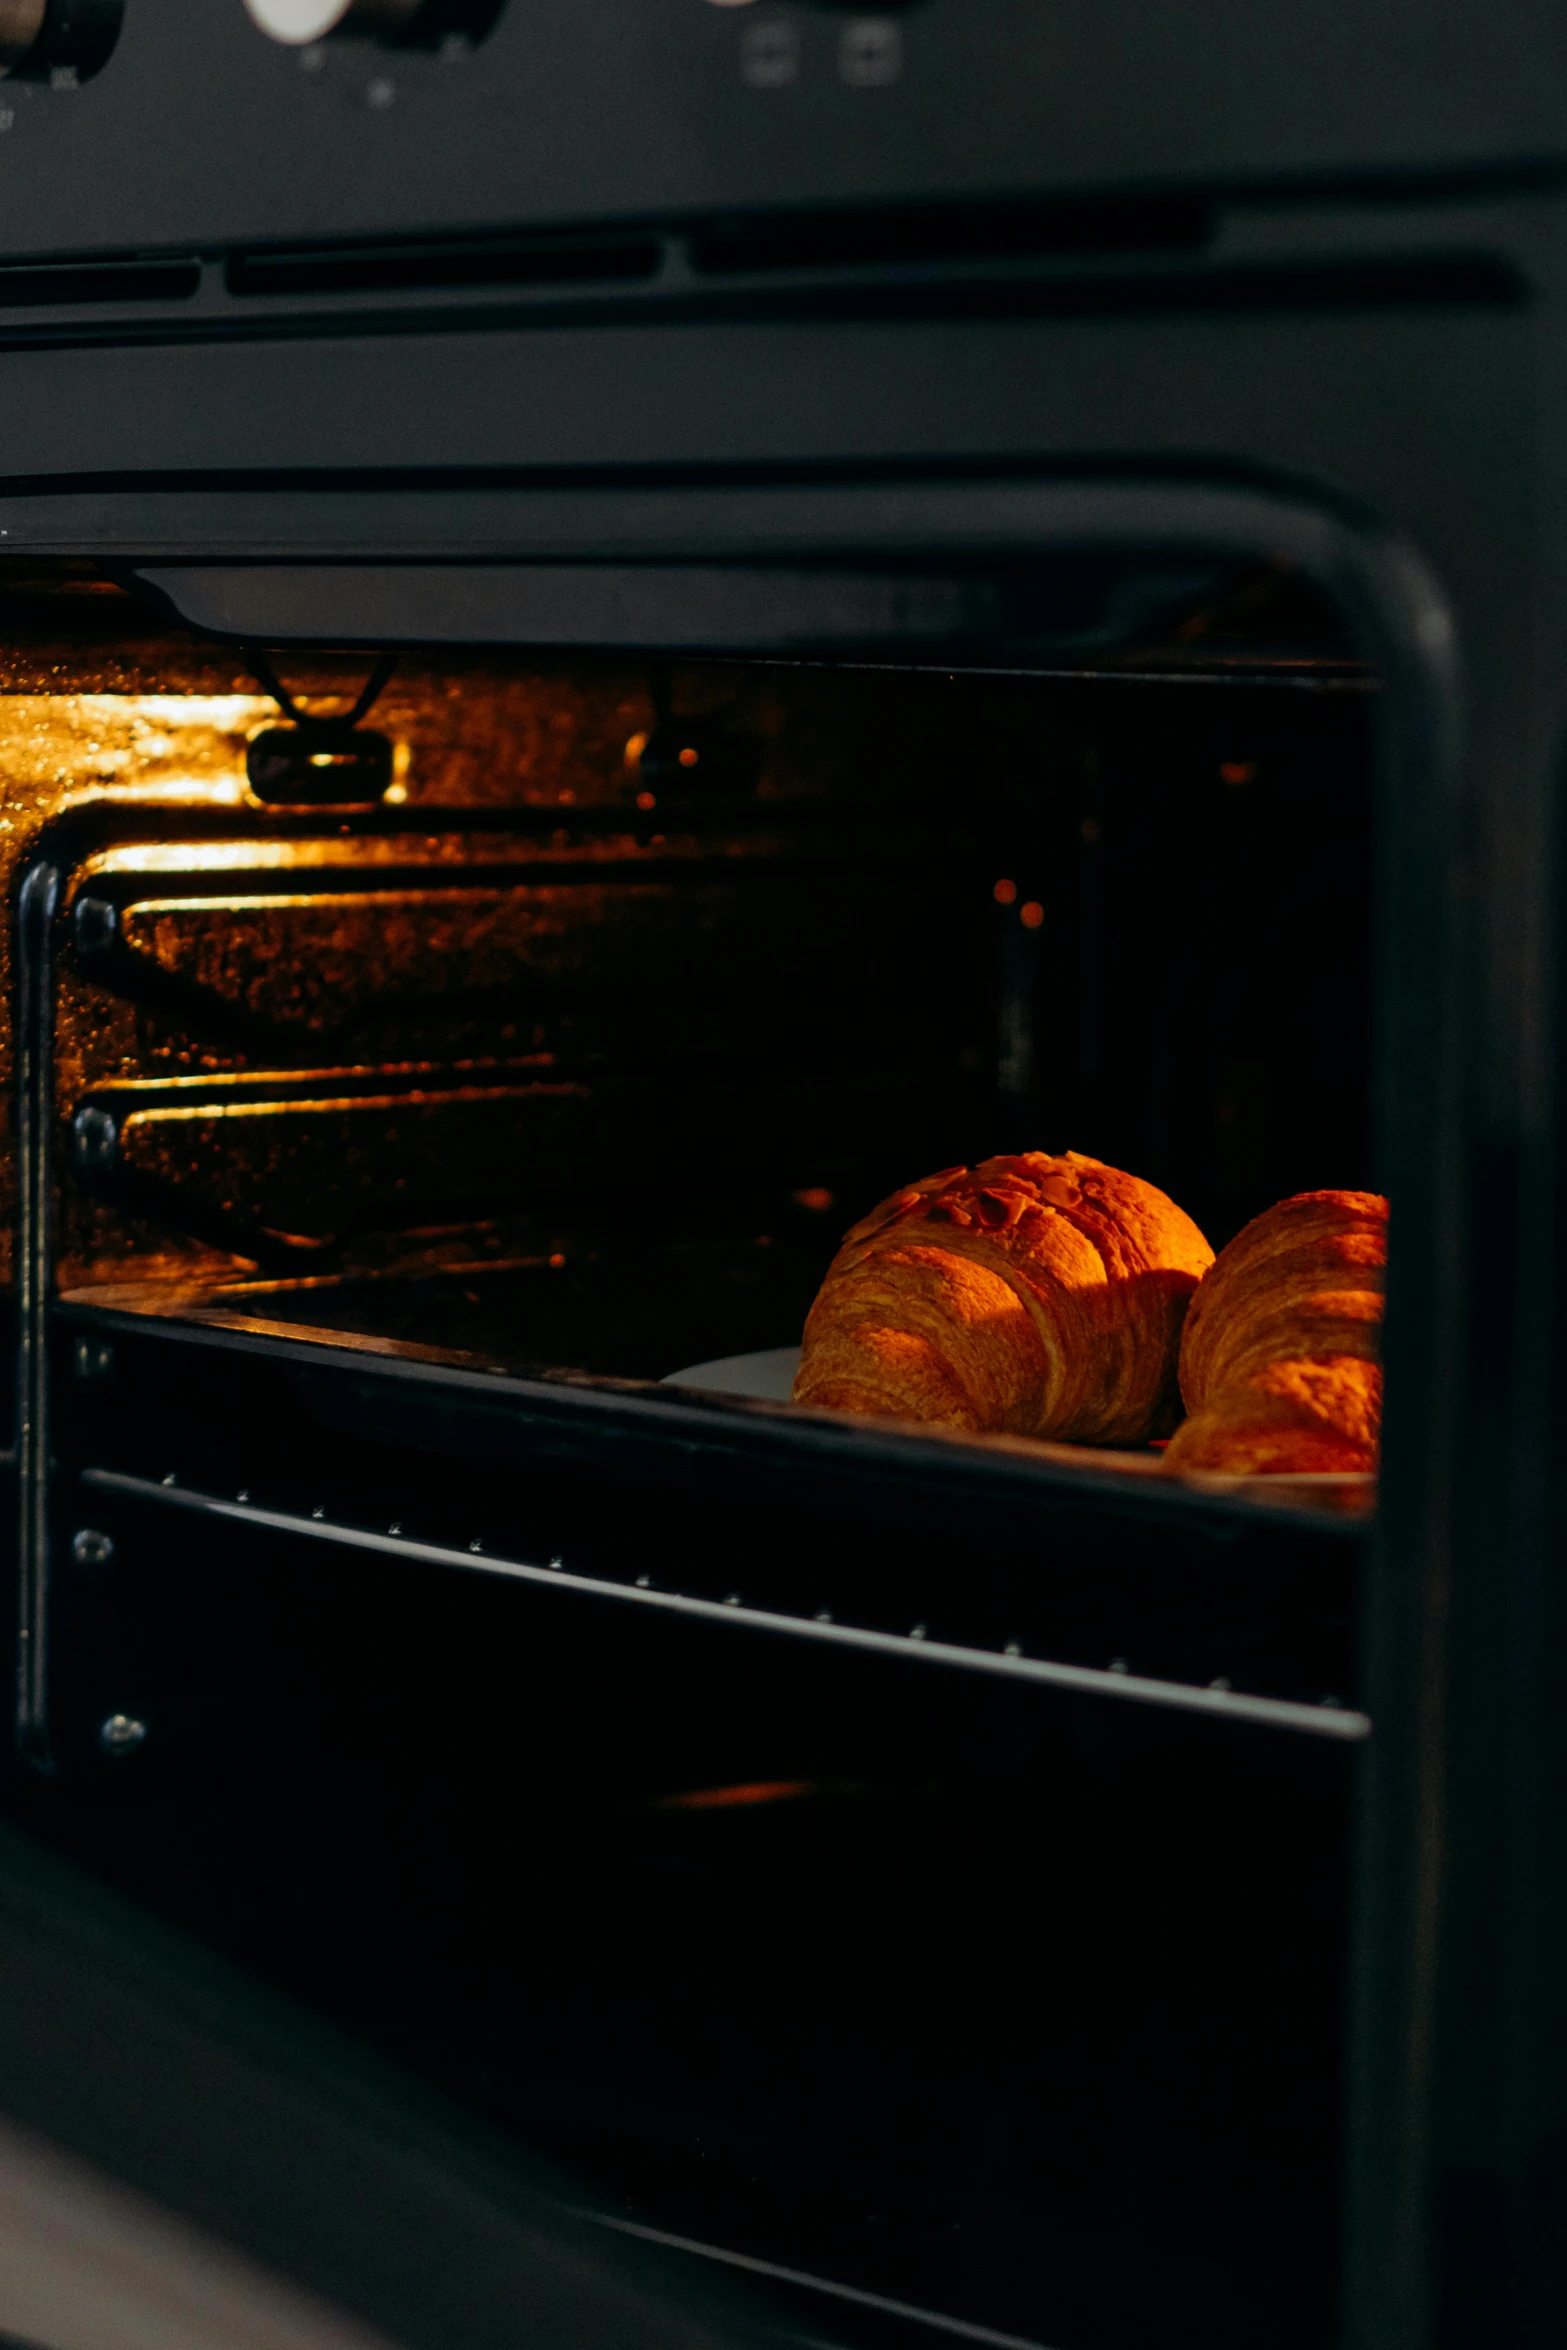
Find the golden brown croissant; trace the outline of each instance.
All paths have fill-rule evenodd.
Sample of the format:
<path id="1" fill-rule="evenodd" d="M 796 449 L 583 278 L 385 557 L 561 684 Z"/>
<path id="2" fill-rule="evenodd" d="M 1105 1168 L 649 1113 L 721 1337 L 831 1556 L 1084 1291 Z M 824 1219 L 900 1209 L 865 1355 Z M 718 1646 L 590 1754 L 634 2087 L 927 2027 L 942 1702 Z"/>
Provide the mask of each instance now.
<path id="1" fill-rule="evenodd" d="M 1382 1402 L 1380 1351 L 1388 1210 L 1385 1199 L 1365 1193 L 1323 1190 L 1283 1200 L 1247 1225 L 1220 1253 L 1190 1308 L 1180 1349 L 1180 1384 L 1190 1415 L 1165 1452 L 1168 1468 L 1242 1474 L 1373 1470 L 1376 1466 Z"/>
<path id="2" fill-rule="evenodd" d="M 849 1233 L 810 1312 L 794 1397 L 798 1403 L 933 1422 L 968 1430 L 1129 1445 L 1171 1425 L 1178 1412 L 1175 1376 L 1181 1317 L 1214 1253 L 1194 1223 L 1154 1186 L 1082 1155 L 1027 1153 L 944 1171 L 894 1194 Z"/>

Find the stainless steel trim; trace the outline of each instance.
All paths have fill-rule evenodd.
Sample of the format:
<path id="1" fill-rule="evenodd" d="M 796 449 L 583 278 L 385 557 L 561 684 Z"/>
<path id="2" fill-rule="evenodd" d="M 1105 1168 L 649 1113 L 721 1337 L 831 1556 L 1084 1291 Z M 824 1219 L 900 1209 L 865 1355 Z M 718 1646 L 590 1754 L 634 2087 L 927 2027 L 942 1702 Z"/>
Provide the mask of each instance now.
<path id="1" fill-rule="evenodd" d="M 1150 1705 L 1352 1743 L 1368 1738 L 1373 1727 L 1368 1715 L 1345 1706 L 1311 1704 L 1161 1680 L 1120 1670 L 1091 1668 L 1018 1654 L 967 1647 L 928 1638 L 921 1626 L 904 1635 L 745 1605 L 734 1598 L 712 1600 L 655 1588 L 644 1578 L 629 1582 L 580 1574 L 557 1562 L 545 1564 L 507 1558 L 473 1546 L 458 1548 L 331 1522 L 319 1511 L 307 1517 L 222 1499 L 179 1484 L 89 1467 L 80 1480 L 90 1491 L 185 1509 L 252 1528 L 325 1541 L 400 1559 L 483 1573 L 719 1623 L 973 1671 L 1092 1696 Z"/>

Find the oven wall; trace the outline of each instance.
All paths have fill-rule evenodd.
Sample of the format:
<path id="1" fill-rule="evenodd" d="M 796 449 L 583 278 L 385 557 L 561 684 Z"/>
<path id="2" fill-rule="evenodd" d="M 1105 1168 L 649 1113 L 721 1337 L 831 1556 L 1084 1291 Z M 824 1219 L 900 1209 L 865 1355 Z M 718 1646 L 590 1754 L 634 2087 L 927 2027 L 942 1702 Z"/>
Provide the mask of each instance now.
<path id="1" fill-rule="evenodd" d="M 103 652 L 52 647 L 57 683 L 81 674 L 86 692 L 0 697 L 0 771 L 13 871 L 51 855 L 65 874 L 52 1000 L 53 1263 L 59 1288 L 364 1274 L 436 1260 L 578 1257 L 599 1243 L 773 1248 L 754 1332 L 722 1313 L 704 1337 L 694 1257 L 662 1353 L 600 1313 L 597 1337 L 552 1331 L 542 1363 L 655 1378 L 723 1351 L 793 1339 L 839 1235 L 911 1172 L 1008 1148 L 1075 1148 L 1139 1170 L 1181 1202 L 1216 1246 L 1287 1190 L 1369 1181 L 1372 679 L 1349 668 L 1099 681 L 724 668 L 406 655 L 373 713 L 398 777 L 380 808 L 266 808 L 245 786 L 246 745 L 276 712 L 209 648 L 130 635 L 115 651 L 115 683 L 161 683 L 159 693 L 102 694 Z M 650 788 L 638 758 L 665 690 L 734 779 Z M 360 668 L 315 656 L 289 665 L 297 688 L 353 690 Z M 69 592 L 10 604 L 10 627 L 70 612 Z M 10 683 L 32 684 L 38 649 L 13 649 Z"/>
<path id="2" fill-rule="evenodd" d="M 795 1335 L 837 1232 L 913 1167 L 983 1143 L 996 1071 L 990 833 L 1006 816 L 950 803 L 961 724 L 949 684 L 502 658 L 404 659 L 373 713 L 396 775 L 379 807 L 266 807 L 246 788 L 246 745 L 277 713 L 244 675 L 203 676 L 201 648 L 136 638 L 132 606 L 117 663 L 163 693 L 0 698 L 0 789 L 9 784 L 14 859 L 59 862 L 62 946 L 52 978 L 53 1257 L 59 1286 L 384 1270 L 398 1259 L 578 1256 L 606 1232 L 644 1250 L 660 1241 L 777 1246 L 777 1325 L 761 1322 L 756 1344 Z M 729 745 L 737 773 L 651 779 L 637 762 L 666 694 L 720 768 Z M 654 1377 L 723 1348 L 673 1336 L 674 1355 L 572 1353 L 558 1330 L 545 1361 Z M 363 663 L 287 663 L 300 693 L 353 692 Z M 70 762 L 40 810 L 25 790 L 39 759 Z M 57 649 L 56 674 L 103 682 L 85 645 Z"/>

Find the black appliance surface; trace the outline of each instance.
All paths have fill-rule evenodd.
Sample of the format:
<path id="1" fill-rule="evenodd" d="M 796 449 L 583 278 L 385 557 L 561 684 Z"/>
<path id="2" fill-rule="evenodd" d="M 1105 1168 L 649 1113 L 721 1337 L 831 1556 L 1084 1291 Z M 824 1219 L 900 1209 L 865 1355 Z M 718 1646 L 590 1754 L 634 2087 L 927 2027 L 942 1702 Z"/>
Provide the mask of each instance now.
<path id="1" fill-rule="evenodd" d="M 1560 21 L 1542 7 L 945 0 L 867 11 L 780 1 L 350 7 L 320 42 L 273 42 L 241 0 L 54 0 L 7 23 L 0 93 L 4 834 L 12 902 L 5 1215 L 12 1243 L 20 1736 L 14 1815 L 578 2173 L 621 2223 L 818 2283 L 771 2286 L 834 2341 L 997 2334 L 1068 2350 L 1175 2340 L 1530 2350 L 1560 2341 L 1567 1911 L 1562 1901 L 1560 801 L 1567 267 Z M 1217 1236 L 1296 1181 L 1366 1181 L 1393 1199 L 1386 1452 L 1370 1523 L 987 1448 L 851 1430 L 657 1388 L 679 1357 L 783 1340 L 832 1234 L 792 1195 L 872 1188 L 881 1104 L 843 1084 L 859 1137 L 717 1236 L 726 1258 L 675 1344 L 669 1225 L 504 1235 L 473 1275 L 388 1256 L 398 1180 L 502 1231 L 520 1146 L 584 1154 L 593 1116 L 627 1117 L 604 1060 L 456 1083 L 459 988 L 386 1086 L 403 1000 L 343 981 L 255 862 L 220 909 L 222 855 L 328 839 L 342 869 L 432 829 L 415 803 L 286 804 L 299 746 L 201 755 L 229 799 L 99 789 L 131 704 L 234 697 L 334 660 L 355 693 L 394 651 L 406 670 L 623 660 L 641 676 L 628 728 L 662 734 L 647 673 L 684 663 L 883 681 L 927 756 L 911 866 L 968 940 L 941 1087 L 904 1065 L 895 1157 L 952 1118 L 967 1156 L 1031 1097 L 990 1083 L 1022 953 L 985 893 L 1011 879 L 1060 961 L 1028 1081 L 1123 1157 L 1200 1194 Z M 996 858 L 994 775 L 1026 766 L 1027 727 L 977 775 L 949 718 L 1012 671 L 1061 715 L 1085 695 L 1125 713 L 1101 808 L 1078 759 L 1031 877 Z M 1332 625 L 1237 660 L 1181 625 L 1243 580 L 1290 581 Z M 354 1216 L 308 1171 L 273 1218 L 275 1162 L 232 1141 L 294 1122 L 357 1168 Z M 476 885 L 458 920 L 409 872 L 420 941 L 471 933 L 470 1028 L 499 966 Z M 309 982 L 258 1021 L 222 987 L 240 933 Z M 888 893 L 860 976 L 910 968 Z M 718 1093 L 654 1100 L 666 1151 Z M 786 943 L 797 855 L 750 935 Z M 742 1105 L 765 1158 L 787 1124 L 762 1088 Z M 340 1083 L 355 1018 L 379 1085 Z M 182 876 L 177 914 L 146 884 L 148 851 Z M 830 1140 L 830 1086 L 795 1092 Z"/>
<path id="2" fill-rule="evenodd" d="M 912 236 L 815 232 L 815 245 L 871 263 L 934 250 L 1159 252 L 1202 241 L 1201 218 L 1137 198 L 1143 192 L 1252 181 L 1264 195 L 1325 181 L 1550 170 L 1565 154 L 1560 22 L 1539 0 L 1501 0 L 1482 20 L 1453 0 L 1420 11 L 1314 0 L 1283 22 L 1233 0 L 1172 14 L 1128 0 L 1077 10 L 1038 0 L 937 0 L 865 13 L 782 1 L 747 14 L 700 0 L 670 0 L 651 11 L 636 0 L 509 0 L 481 43 L 347 39 L 292 46 L 267 39 L 239 0 L 129 4 L 107 62 L 11 79 L 2 134 L 10 252 L 19 256 L 124 254 L 139 264 L 240 244 L 230 281 L 258 309 L 270 295 L 414 285 L 468 287 L 584 276 L 637 285 L 660 266 L 644 221 L 765 206 L 918 204 Z M 791 230 L 717 222 L 697 245 L 698 275 L 791 259 Z M 1082 196 L 1119 199 L 1086 209 L 972 225 L 965 198 Z M 610 225 L 582 247 L 506 248 L 496 227 Z M 356 251 L 357 239 L 457 232 L 444 268 L 417 250 Z M 70 287 L 21 286 L 21 298 L 70 300 Z M 346 245 L 337 255 L 291 251 L 293 241 Z"/>

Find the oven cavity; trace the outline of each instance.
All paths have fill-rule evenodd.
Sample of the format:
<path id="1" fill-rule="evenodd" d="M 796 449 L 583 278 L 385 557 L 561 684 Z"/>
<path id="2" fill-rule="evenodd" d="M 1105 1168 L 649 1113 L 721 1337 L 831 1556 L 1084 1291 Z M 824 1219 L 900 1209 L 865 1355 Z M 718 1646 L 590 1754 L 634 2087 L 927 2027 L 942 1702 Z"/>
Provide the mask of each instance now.
<path id="1" fill-rule="evenodd" d="M 1117 586 L 1109 569 L 1035 593 L 1033 657 L 700 658 L 657 652 L 216 644 L 84 571 L 13 583 L 0 719 L 0 845 L 12 887 L 8 1280 L 15 1338 L 21 1738 L 49 1834 L 592 2180 L 638 2226 L 769 2260 L 830 2310 L 919 2306 L 993 2339 L 1140 2341 L 1172 2290 L 1224 2344 L 1316 2345 L 1332 2305 L 1342 1869 L 1352 1761 L 1369 1737 L 1353 1642 L 1369 1481 L 1167 1475 L 1159 1449 L 964 1435 L 789 1402 L 803 1322 L 846 1229 L 903 1185 L 1004 1152 L 1079 1150 L 1156 1183 L 1219 1245 L 1285 1194 L 1369 1184 L 1374 677 L 1292 574 L 1191 563 Z M 1115 2212 L 1153 2200 L 1163 2269 L 1100 2304 Z"/>

